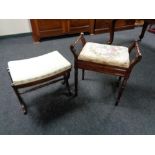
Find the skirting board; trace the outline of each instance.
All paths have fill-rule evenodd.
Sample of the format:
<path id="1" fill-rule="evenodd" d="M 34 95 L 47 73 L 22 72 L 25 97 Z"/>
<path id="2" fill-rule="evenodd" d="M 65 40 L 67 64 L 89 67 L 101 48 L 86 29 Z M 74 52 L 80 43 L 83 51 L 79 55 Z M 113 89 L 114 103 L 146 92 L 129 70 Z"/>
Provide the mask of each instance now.
<path id="1" fill-rule="evenodd" d="M 0 39 L 4 39 L 17 37 L 21 37 L 28 36 L 32 36 L 32 32 L 30 32 L 26 33 L 14 34 L 2 36 L 0 36 Z"/>

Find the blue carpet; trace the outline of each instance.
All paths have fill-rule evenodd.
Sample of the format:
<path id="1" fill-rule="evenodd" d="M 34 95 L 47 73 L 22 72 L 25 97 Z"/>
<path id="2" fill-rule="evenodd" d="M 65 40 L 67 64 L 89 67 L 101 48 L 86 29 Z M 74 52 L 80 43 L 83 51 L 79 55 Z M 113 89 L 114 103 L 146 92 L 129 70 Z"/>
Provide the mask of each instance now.
<path id="1" fill-rule="evenodd" d="M 17 134 L 30 134 L 28 135 L 38 134 L 65 135 L 63 134 L 77 135 L 81 134 L 88 135 L 96 135 L 103 134 L 101 135 L 136 134 L 155 134 L 155 79 L 154 81 L 155 73 L 155 35 L 146 31 L 145 36 L 141 42 L 140 45 L 143 57 L 141 62 L 135 67 L 132 73 L 120 102 L 119 106 L 115 107 L 114 104 L 117 93 L 115 83 L 117 79 L 113 76 L 87 71 L 85 77 L 86 77 L 84 81 L 81 80 L 81 70 L 79 77 L 79 94 L 77 98 L 69 97 L 65 95 L 67 91 L 64 86 L 60 83 L 53 84 L 21 95 L 28 106 L 28 114 L 24 116 L 20 108 L 19 102 L 15 94 L 10 85 L 10 80 L 6 69 L 7 67 L 7 62 L 11 60 L 23 59 L 38 56 L 57 49 L 60 52 L 73 64 L 73 56 L 69 49 L 69 45 L 76 40 L 77 36 L 67 37 L 62 37 L 45 40 L 38 44 L 34 44 L 31 36 L 20 37 L 4 39 L 0 39 L 0 117 L 0 134 L 10 134 L 8 135 Z M 134 28 L 136 29 L 116 32 L 113 44 L 126 46 L 130 45 L 132 41 L 137 39 L 141 31 L 141 28 Z M 101 34 L 92 36 L 88 35 L 85 36 L 87 40 L 100 43 L 105 43 L 109 38 L 109 34 Z M 71 76 L 69 81 L 73 92 L 74 89 L 74 80 L 73 67 L 72 69 Z"/>

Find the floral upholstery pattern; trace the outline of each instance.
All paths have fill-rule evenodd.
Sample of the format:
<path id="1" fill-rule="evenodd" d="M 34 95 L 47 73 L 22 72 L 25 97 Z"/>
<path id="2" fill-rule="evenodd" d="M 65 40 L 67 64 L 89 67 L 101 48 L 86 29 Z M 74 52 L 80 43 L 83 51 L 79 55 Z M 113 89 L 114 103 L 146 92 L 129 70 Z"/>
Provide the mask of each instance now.
<path id="1" fill-rule="evenodd" d="M 53 76 L 71 68 L 71 63 L 66 59 L 57 51 L 54 51 L 47 54 L 40 56 L 32 58 L 20 60 L 17 60 L 8 62 L 8 66 L 13 83 L 15 85 L 25 84 L 31 82 Z"/>
<path id="2" fill-rule="evenodd" d="M 87 42 L 83 48 L 78 58 L 80 60 L 82 60 L 96 63 L 115 66 L 121 67 L 128 68 L 130 63 L 128 49 L 127 47 L 119 46 L 110 45 L 95 43 L 91 42 Z"/>

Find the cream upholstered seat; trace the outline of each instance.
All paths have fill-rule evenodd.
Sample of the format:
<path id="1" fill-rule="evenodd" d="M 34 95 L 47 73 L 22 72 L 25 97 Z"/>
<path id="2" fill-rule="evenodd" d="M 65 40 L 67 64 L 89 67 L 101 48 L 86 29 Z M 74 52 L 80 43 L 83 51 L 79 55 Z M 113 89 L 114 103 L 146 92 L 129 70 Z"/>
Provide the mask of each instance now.
<path id="1" fill-rule="evenodd" d="M 71 94 L 68 80 L 70 76 L 71 67 L 71 63 L 66 59 L 57 51 L 54 51 L 49 53 L 41 56 L 30 58 L 29 59 L 17 60 L 8 62 L 8 68 L 9 74 L 11 78 L 12 83 L 11 85 L 15 92 L 20 102 L 21 107 L 25 115 L 27 112 L 27 107 L 24 101 L 20 95 L 20 93 L 18 90 L 19 88 L 23 88 L 39 84 L 44 82 L 51 81 L 45 84 L 49 84 L 57 82 L 61 80 L 65 81 L 63 82 L 66 86 L 70 96 Z M 62 76 L 63 76 L 63 78 L 59 78 Z"/>
<path id="2" fill-rule="evenodd" d="M 110 45 L 104 44 L 95 43 L 91 42 L 87 42 L 80 53 L 80 55 L 78 57 L 79 60 L 87 61 L 102 64 L 116 66 L 121 67 L 128 68 L 130 64 L 128 48 L 127 47 L 119 46 Z"/>
<path id="3" fill-rule="evenodd" d="M 67 60 L 57 51 L 54 51 L 47 54 L 40 56 L 32 58 L 20 60 L 17 60 L 8 62 L 8 66 L 12 80 L 14 85 L 19 85 L 39 80 L 53 76 L 71 68 L 71 63 Z"/>

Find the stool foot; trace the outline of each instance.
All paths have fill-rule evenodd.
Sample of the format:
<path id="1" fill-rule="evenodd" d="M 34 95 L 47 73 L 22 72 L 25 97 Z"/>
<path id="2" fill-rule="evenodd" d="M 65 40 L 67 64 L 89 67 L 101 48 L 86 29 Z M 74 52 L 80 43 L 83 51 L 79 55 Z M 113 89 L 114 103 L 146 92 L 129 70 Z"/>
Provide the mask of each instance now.
<path id="1" fill-rule="evenodd" d="M 13 84 L 12 87 L 14 90 L 19 101 L 23 112 L 25 114 L 27 114 L 27 107 L 20 95 L 17 89 Z"/>

